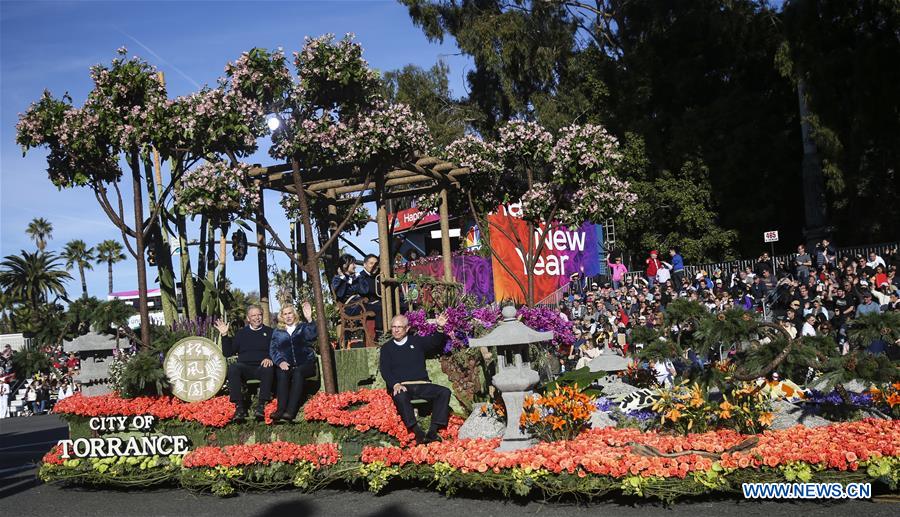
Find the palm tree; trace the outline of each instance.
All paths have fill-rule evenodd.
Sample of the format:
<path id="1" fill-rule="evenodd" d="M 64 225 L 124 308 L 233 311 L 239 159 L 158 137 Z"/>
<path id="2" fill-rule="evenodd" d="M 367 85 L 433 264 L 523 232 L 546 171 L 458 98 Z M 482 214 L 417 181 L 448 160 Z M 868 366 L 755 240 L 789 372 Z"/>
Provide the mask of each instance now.
<path id="1" fill-rule="evenodd" d="M 53 227 L 50 222 L 43 218 L 34 218 L 29 224 L 26 230 L 26 234 L 35 242 L 39 250 L 42 251 L 45 249 L 47 242 L 52 237 Z"/>
<path id="2" fill-rule="evenodd" d="M 91 262 L 96 260 L 93 248 L 87 246 L 84 241 L 75 239 L 67 243 L 61 256 L 66 262 L 66 267 L 71 269 L 73 265 L 77 265 L 79 271 L 82 287 L 83 297 L 87 298 L 88 294 L 85 276 L 85 269 L 93 269 Z"/>
<path id="3" fill-rule="evenodd" d="M 96 245 L 97 254 L 95 259 L 98 264 L 105 263 L 108 265 L 108 293 L 113 293 L 113 271 L 112 267 L 114 263 L 126 260 L 126 257 L 121 244 L 114 240 L 106 240 Z"/>
<path id="4" fill-rule="evenodd" d="M 7 255 L 0 264 L 0 285 L 8 295 L 20 300 L 34 310 L 48 301 L 50 295 L 66 298 L 65 281 L 70 280 L 72 276 L 57 263 L 58 258 L 55 254 L 41 252 L 29 253 L 23 250 L 20 255 Z"/>

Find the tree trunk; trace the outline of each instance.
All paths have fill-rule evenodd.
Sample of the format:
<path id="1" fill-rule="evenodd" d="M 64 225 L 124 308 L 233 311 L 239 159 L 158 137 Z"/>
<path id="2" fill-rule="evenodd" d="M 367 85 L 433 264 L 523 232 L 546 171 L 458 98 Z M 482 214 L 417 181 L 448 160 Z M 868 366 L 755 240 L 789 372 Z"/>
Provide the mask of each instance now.
<path id="1" fill-rule="evenodd" d="M 203 279 L 206 275 L 206 267 L 207 261 L 206 257 L 207 249 L 207 219 L 205 215 L 201 215 L 200 222 L 199 250 L 198 253 L 198 278 Z"/>
<path id="2" fill-rule="evenodd" d="M 174 324 L 178 316 L 174 270 L 168 236 L 163 223 L 165 217 L 164 208 L 159 213 L 157 221 L 151 221 L 151 224 L 157 224 L 158 232 L 154 232 L 154 242 L 147 243 L 155 249 L 161 300 L 165 323 L 168 327 Z M 148 193 L 149 209 L 151 213 L 155 211 L 159 203 L 164 201 L 157 198 L 162 194 L 161 177 L 158 154 L 154 149 L 155 166 L 151 163 L 149 154 L 144 155 L 144 167 Z M 157 181 L 154 181 L 154 168 Z M 160 190 L 157 194 L 157 183 Z"/>
<path id="3" fill-rule="evenodd" d="M 107 260 L 108 268 L 108 294 L 111 294 L 113 291 L 113 261 L 109 260 L 108 262 Z"/>
<path id="4" fill-rule="evenodd" d="M 141 326 L 141 343 L 144 348 L 150 348 L 150 323 L 147 290 L 147 281 L 145 256 L 143 206 L 140 166 L 138 150 L 134 149 L 131 153 L 130 165 L 132 170 L 132 177 L 134 212 L 135 245 L 137 268 L 137 275 L 139 298 L 139 310 Z"/>
<path id="5" fill-rule="evenodd" d="M 269 300 L 269 290 L 268 268 L 266 250 L 265 230 L 261 223 L 265 216 L 264 203 L 264 189 L 259 186 L 260 202 L 257 211 L 256 235 L 257 249 L 257 261 L 260 304 L 263 314 L 263 324 L 271 326 L 271 310 Z"/>
<path id="6" fill-rule="evenodd" d="M 179 243 L 180 264 L 182 287 L 182 296 L 187 318 L 193 320 L 198 318 L 198 308 L 194 280 L 191 268 L 186 227 L 186 218 L 182 215 L 178 215 L 176 219 Z"/>
<path id="7" fill-rule="evenodd" d="M 82 287 L 83 294 L 83 298 L 87 298 L 88 294 L 85 276 L 84 269 L 84 265 L 81 263 L 78 264 L 79 271 Z"/>
<path id="8" fill-rule="evenodd" d="M 224 322 L 228 323 L 227 314 L 227 309 L 224 304 L 224 298 L 222 294 L 227 287 L 226 270 L 227 233 L 229 228 L 229 223 L 222 223 L 219 244 L 219 254 L 217 282 L 217 289 L 219 293 L 219 311 Z"/>
<path id="9" fill-rule="evenodd" d="M 308 201 L 303 187 L 299 162 L 292 157 L 291 161 L 293 182 L 297 193 L 302 222 L 304 230 L 307 259 L 305 267 L 312 283 L 316 312 L 317 337 L 321 359 L 322 367 L 321 373 L 326 393 L 332 394 L 337 393 L 337 389 L 332 358 L 332 350 L 328 341 L 327 322 L 325 316 L 325 306 L 320 273 L 316 255 L 315 243 L 312 237 L 313 234 Z"/>

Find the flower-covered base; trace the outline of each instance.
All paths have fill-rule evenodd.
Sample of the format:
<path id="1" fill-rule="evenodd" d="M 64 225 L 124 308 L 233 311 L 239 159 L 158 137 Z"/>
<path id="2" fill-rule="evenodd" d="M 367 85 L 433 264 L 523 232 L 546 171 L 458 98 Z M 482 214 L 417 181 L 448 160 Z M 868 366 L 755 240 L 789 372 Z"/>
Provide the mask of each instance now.
<path id="1" fill-rule="evenodd" d="M 433 488 L 449 494 L 461 489 L 497 491 L 505 495 L 552 497 L 567 494 L 590 498 L 615 493 L 671 500 L 681 497 L 716 492 L 736 492 L 747 482 L 876 482 L 896 492 L 900 478 L 900 421 L 870 419 L 810 429 L 801 426 L 749 436 L 729 430 L 682 436 L 611 427 L 586 431 L 571 440 L 540 443 L 527 449 L 505 452 L 496 450 L 501 440 L 462 440 L 455 438 L 460 422 L 455 420 L 443 441 L 413 447 L 385 392 L 377 389 L 331 395 L 320 394 L 308 401 L 303 418 L 292 424 L 268 426 L 262 423 L 211 427 L 206 430 L 218 437 L 245 438 L 231 427 L 294 430 L 297 441 L 306 440 L 306 444 L 274 439 L 266 443 L 197 446 L 185 456 L 89 459 L 62 459 L 56 447 L 45 455 L 38 475 L 46 482 L 134 487 L 167 484 L 226 495 L 239 491 L 284 488 L 311 490 L 331 484 L 350 486 L 362 483 L 376 493 L 399 481 Z M 130 402 L 112 402 L 107 398 L 104 403 L 91 405 L 84 399 L 61 407 L 102 416 L 104 409 L 153 411 L 169 415 L 156 431 L 175 434 L 188 426 L 201 426 L 191 415 L 206 414 L 197 407 L 187 408 L 172 402 L 139 400 L 140 410 L 129 407 Z M 299 431 L 308 428 L 320 430 L 314 438 Z M 64 414 L 75 422 L 87 416 Z M 178 411 L 169 411 L 167 404 L 174 404 Z"/>

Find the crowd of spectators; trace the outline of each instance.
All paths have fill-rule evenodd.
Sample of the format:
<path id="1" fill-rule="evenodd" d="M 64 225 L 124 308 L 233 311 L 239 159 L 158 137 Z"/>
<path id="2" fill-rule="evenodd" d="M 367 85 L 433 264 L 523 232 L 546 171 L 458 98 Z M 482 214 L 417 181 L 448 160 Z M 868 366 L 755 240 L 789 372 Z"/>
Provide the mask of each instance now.
<path id="1" fill-rule="evenodd" d="M 882 256 L 875 253 L 864 256 L 838 258 L 834 246 L 824 239 L 811 253 L 801 244 L 789 264 L 777 264 L 764 252 L 752 266 L 725 275 L 720 269 L 710 272 L 702 270 L 686 278 L 684 261 L 677 249 L 669 249 L 669 260 L 662 260 L 654 249 L 643 262 L 644 269 L 639 275 L 629 274 L 620 257 L 610 260 L 609 276 L 592 278 L 574 276 L 567 299 L 559 303 L 559 309 L 574 325 L 576 344 L 561 358 L 565 369 L 577 369 L 608 349 L 627 356 L 631 343 L 632 330 L 639 326 L 657 327 L 663 323 L 666 306 L 674 299 L 684 298 L 700 302 L 712 313 L 734 308 L 760 312 L 763 319 L 779 322 L 791 335 L 829 335 L 834 338 L 840 352 L 845 354 L 850 350 L 846 331 L 854 319 L 865 314 L 900 310 L 900 279 L 896 273 L 900 259 L 896 247 Z M 669 364 L 653 365 L 661 378 L 673 375 Z"/>
<path id="2" fill-rule="evenodd" d="M 6 388 L 1 390 L 0 397 L 6 397 L 5 404 L 0 401 L 0 408 L 7 408 L 0 412 L 0 419 L 9 415 L 9 408 L 16 395 L 13 391 L 13 386 L 20 386 L 25 388 L 25 411 L 19 415 L 42 414 L 48 412 L 59 401 L 71 396 L 81 389 L 75 378 L 80 369 L 80 361 L 74 353 L 65 354 L 62 345 L 46 345 L 40 349 L 49 359 L 49 368 L 28 376 L 23 383 L 16 382 L 23 377 L 16 371 L 13 362 L 13 351 L 11 345 L 6 345 L 0 355 L 0 368 Z"/>

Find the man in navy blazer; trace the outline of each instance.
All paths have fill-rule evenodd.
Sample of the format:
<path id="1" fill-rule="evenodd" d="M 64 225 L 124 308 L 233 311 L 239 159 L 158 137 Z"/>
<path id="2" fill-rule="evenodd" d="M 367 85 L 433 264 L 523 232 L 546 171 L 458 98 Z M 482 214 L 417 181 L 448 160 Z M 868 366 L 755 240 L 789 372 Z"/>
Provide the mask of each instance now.
<path id="1" fill-rule="evenodd" d="M 392 339 L 383 345 L 380 352 L 380 371 L 386 382 L 386 386 L 407 429 L 415 434 L 417 443 L 421 444 L 439 440 L 438 430 L 447 426 L 449 419 L 449 404 L 451 392 L 448 388 L 431 383 L 425 365 L 425 355 L 440 353 L 448 338 L 443 332 L 443 328 L 447 321 L 446 315 L 437 316 L 438 332 L 430 336 L 408 335 L 409 325 L 407 316 L 399 315 L 394 317 L 391 324 Z M 412 403 L 413 399 L 424 399 L 433 402 L 431 425 L 427 433 L 422 430 L 416 420 Z"/>

